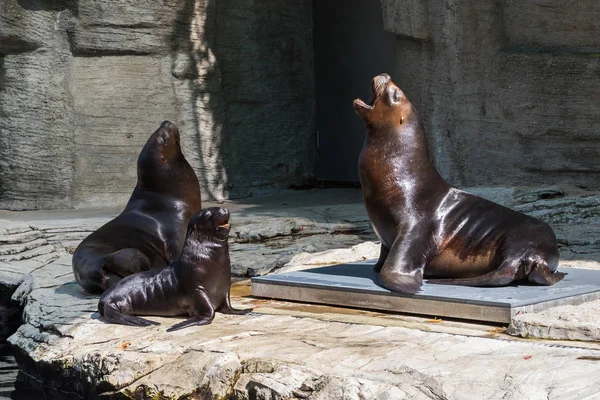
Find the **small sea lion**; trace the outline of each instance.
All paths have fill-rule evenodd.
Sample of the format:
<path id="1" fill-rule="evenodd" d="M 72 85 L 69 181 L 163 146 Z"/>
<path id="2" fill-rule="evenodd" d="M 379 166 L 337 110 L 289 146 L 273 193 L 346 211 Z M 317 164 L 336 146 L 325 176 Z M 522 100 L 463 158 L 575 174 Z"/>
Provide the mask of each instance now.
<path id="1" fill-rule="evenodd" d="M 188 225 L 186 239 L 179 259 L 164 268 L 146 271 L 126 277 L 101 295 L 98 306 L 99 313 L 111 322 L 125 325 L 140 326 L 154 325 L 159 323 L 135 316 L 136 315 L 171 316 L 190 315 L 189 319 L 171 326 L 167 331 L 172 331 L 195 325 L 211 324 L 216 311 L 227 314 L 246 314 L 252 309 L 236 310 L 231 307 L 230 300 L 231 270 L 228 242 L 228 235 L 230 230 L 229 211 L 225 208 L 215 207 L 202 210 L 193 216 Z"/>

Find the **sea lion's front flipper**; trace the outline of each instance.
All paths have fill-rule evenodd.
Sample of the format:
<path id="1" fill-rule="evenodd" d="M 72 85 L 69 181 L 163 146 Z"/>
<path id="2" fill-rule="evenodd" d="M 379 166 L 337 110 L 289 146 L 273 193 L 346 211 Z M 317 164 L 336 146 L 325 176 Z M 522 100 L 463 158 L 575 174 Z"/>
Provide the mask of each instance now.
<path id="1" fill-rule="evenodd" d="M 143 271 L 150 270 L 150 262 L 146 255 L 139 250 L 134 248 L 126 248 L 109 254 L 104 257 L 101 264 L 102 268 L 105 272 L 114 274 L 119 276 L 124 277 Z"/>
<path id="2" fill-rule="evenodd" d="M 219 312 L 226 314 L 242 315 L 250 312 L 254 309 L 250 308 L 239 310 L 235 309 L 231 306 L 230 299 L 230 294 L 228 291 L 226 298 L 223 303 L 217 310 Z"/>
<path id="3" fill-rule="evenodd" d="M 423 280 L 423 271 L 425 266 L 429 260 L 429 254 L 432 250 L 429 246 L 430 238 L 431 234 L 427 232 L 424 227 L 418 226 L 413 229 L 408 230 L 407 234 L 399 235 L 395 240 L 383 265 L 379 276 L 379 280 L 382 285 L 393 292 L 415 293 L 420 290 Z"/>
<path id="4" fill-rule="evenodd" d="M 375 272 L 379 273 L 381 270 L 388 256 L 390 249 L 387 247 L 382 243 L 380 249 L 380 255 L 378 260 L 374 267 Z"/>
<path id="5" fill-rule="evenodd" d="M 176 324 L 167 329 L 167 333 L 195 325 L 203 325 L 210 324 L 214 318 L 215 312 L 207 293 L 202 289 L 197 289 L 194 291 L 193 308 L 189 311 L 193 316 L 186 320 Z"/>

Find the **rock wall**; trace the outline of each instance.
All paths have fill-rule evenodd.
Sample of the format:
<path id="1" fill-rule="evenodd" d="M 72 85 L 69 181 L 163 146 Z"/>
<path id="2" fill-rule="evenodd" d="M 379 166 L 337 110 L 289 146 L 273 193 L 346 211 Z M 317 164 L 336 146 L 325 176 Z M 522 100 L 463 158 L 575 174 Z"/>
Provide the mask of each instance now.
<path id="1" fill-rule="evenodd" d="M 392 76 L 413 101 L 424 119 L 430 136 L 430 146 L 440 172 L 452 183 L 463 186 L 488 185 L 530 185 L 569 184 L 596 190 L 600 189 L 600 106 L 600 27 L 597 22 L 600 17 L 600 2 L 585 0 L 567 4 L 557 0 L 525 2 L 515 0 L 464 2 L 454 0 L 432 1 L 403 1 L 381 0 L 386 29 L 397 34 L 397 69 Z"/>
<path id="2" fill-rule="evenodd" d="M 163 120 L 170 119 L 181 128 L 184 153 L 200 178 L 204 198 L 242 197 L 274 188 L 303 184 L 312 179 L 314 166 L 314 101 L 312 47 L 312 4 L 306 1 L 196 0 L 130 1 L 58 0 L 0 0 L 0 208 L 16 209 L 89 207 L 125 204 L 135 184 L 137 156 L 144 142 Z"/>
<path id="3" fill-rule="evenodd" d="M 0 0 L 0 209 L 79 208 L 125 204 L 135 182 L 135 161 L 142 144 L 164 118 L 176 122 L 182 130 L 184 153 L 199 175 L 204 198 L 242 197 L 282 187 L 306 184 L 314 179 L 315 139 L 312 2 L 305 0 L 166 0 L 158 1 L 31 0 Z M 385 29 L 397 35 L 397 69 L 391 74 L 417 106 L 425 121 L 435 162 L 444 177 L 457 186 L 499 185 L 512 186 L 572 185 L 599 191 L 600 156 L 600 57 L 600 5 L 593 0 L 584 0 L 567 5 L 557 0 L 526 2 L 511 0 L 455 1 L 380 0 Z"/>

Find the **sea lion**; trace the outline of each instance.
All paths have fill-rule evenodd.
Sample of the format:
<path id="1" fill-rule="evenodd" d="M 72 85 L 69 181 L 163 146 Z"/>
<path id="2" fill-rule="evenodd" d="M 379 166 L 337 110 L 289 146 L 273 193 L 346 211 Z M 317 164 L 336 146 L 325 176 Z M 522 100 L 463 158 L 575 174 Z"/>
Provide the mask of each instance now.
<path id="1" fill-rule="evenodd" d="M 137 184 L 123 212 L 91 234 L 80 243 L 73 255 L 72 263 L 74 275 L 78 283 L 87 291 L 91 293 L 102 292 L 125 276 L 152 268 L 163 267 L 178 257 L 184 242 L 187 224 L 191 216 L 201 208 L 200 188 L 196 174 L 185 158 L 181 150 L 179 130 L 172 122 L 164 121 L 156 132 L 152 134 L 141 151 L 137 161 Z"/>
<path id="2" fill-rule="evenodd" d="M 172 331 L 195 325 L 211 324 L 216 311 L 228 314 L 244 314 L 252 310 L 235 310 L 230 305 L 230 290 L 231 280 L 228 235 L 230 230 L 229 211 L 225 208 L 215 207 L 202 210 L 193 216 L 188 225 L 186 238 L 180 258 L 165 268 L 147 271 L 127 277 L 105 292 L 101 297 L 98 304 L 99 313 L 111 322 L 125 325 L 140 326 L 154 325 L 159 323 L 134 316 L 135 315 L 173 316 L 189 315 L 191 318 L 170 327 L 167 331 Z"/>
<path id="3" fill-rule="evenodd" d="M 428 147 L 422 121 L 412 104 L 386 73 L 374 78 L 372 82 L 372 100 L 369 105 L 359 99 L 354 100 L 354 109 L 366 125 L 367 131 L 358 166 L 364 202 L 373 227 L 381 242 L 380 257 L 375 266 L 381 285 L 393 291 L 411 293 L 419 292 L 424 276 L 431 283 L 477 286 L 503 286 L 525 278 L 530 282 L 541 285 L 551 285 L 563 279 L 564 273 L 557 272 L 559 255 L 555 234 L 549 225 L 538 219 L 522 214 L 453 187 L 444 181 L 429 159 Z"/>

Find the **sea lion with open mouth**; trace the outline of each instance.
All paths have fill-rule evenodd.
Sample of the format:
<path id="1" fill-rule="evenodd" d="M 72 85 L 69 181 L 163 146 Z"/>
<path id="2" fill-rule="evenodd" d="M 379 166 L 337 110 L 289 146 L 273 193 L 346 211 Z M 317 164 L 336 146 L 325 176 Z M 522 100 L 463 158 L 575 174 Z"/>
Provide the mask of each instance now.
<path id="1" fill-rule="evenodd" d="M 372 80 L 373 95 L 370 105 L 359 99 L 354 100 L 354 109 L 368 128 L 358 164 L 364 202 L 373 227 L 381 242 L 380 257 L 375 266 L 381 284 L 392 291 L 414 293 L 421 289 L 423 276 L 431 283 L 476 286 L 502 286 L 524 279 L 539 285 L 551 285 L 563 279 L 566 274 L 557 271 L 559 255 L 555 234 L 550 226 L 541 220 L 522 214 L 455 188 L 446 183 L 430 161 L 423 123 L 417 112 L 405 95 L 391 80 L 390 75 L 382 74 Z"/>
<path id="2" fill-rule="evenodd" d="M 201 208 L 200 188 L 196 174 L 185 158 L 181 150 L 179 129 L 172 123 L 165 120 L 147 141 L 138 158 L 137 165 L 137 184 L 123 212 L 91 234 L 80 243 L 73 255 L 72 262 L 74 275 L 78 283 L 89 293 L 100 293 L 128 275 L 153 268 L 161 267 L 178 258 L 185 239 L 186 227 L 191 216 Z"/>
<path id="3" fill-rule="evenodd" d="M 159 324 L 134 315 L 171 316 L 190 315 L 189 319 L 171 326 L 167 331 L 172 331 L 195 325 L 211 324 L 216 311 L 227 314 L 246 314 L 252 309 L 236 310 L 231 307 L 230 298 L 231 272 L 228 239 L 230 229 L 229 212 L 226 208 L 214 207 L 202 210 L 192 217 L 188 226 L 186 240 L 179 259 L 164 268 L 147 271 L 127 277 L 108 290 L 101 296 L 98 306 L 99 313 L 109 321 L 115 323 L 134 326 L 145 326 Z"/>

